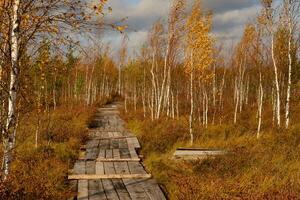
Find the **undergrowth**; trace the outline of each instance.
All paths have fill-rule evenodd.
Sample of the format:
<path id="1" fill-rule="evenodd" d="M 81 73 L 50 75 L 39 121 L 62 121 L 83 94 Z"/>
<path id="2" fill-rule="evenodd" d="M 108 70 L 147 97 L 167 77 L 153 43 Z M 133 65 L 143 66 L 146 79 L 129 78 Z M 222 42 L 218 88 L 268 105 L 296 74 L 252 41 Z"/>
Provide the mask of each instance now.
<path id="1" fill-rule="evenodd" d="M 10 175 L 7 180 L 0 183 L 0 199 L 12 200 L 19 199 L 26 199 L 30 200 L 35 199 L 43 200 L 58 199 L 66 199 L 72 195 L 67 179 L 68 170 L 71 168 L 79 153 L 80 146 L 87 138 L 87 126 L 94 111 L 94 107 L 85 107 L 81 106 L 65 107 L 62 106 L 53 111 L 43 113 L 40 117 L 41 123 L 38 138 L 38 147 L 35 146 L 35 136 L 37 125 L 37 114 L 33 112 L 28 113 L 21 118 L 18 130 L 16 148 L 14 152 L 14 160 L 12 164 Z"/>
<path id="2" fill-rule="evenodd" d="M 164 119 L 153 121 L 139 117 L 139 115 L 133 113 L 122 116 L 128 123 L 128 128 L 132 130 L 139 138 L 142 144 L 142 149 L 141 153 L 144 155 L 147 168 L 152 173 L 159 183 L 163 185 L 168 193 L 170 199 L 188 200 L 205 199 L 286 199 L 299 199 L 300 193 L 300 124 L 296 124 L 289 130 L 284 130 L 274 131 L 268 130 L 262 133 L 262 137 L 257 139 L 254 131 L 244 126 L 223 125 L 221 126 L 210 126 L 204 129 L 200 126 L 195 128 L 196 140 L 193 147 L 210 148 L 219 148 L 227 150 L 228 154 L 214 159 L 198 160 L 192 162 L 173 160 L 172 155 L 177 147 L 189 147 L 189 140 L 187 120 L 184 118 L 174 120 L 170 119 Z"/>

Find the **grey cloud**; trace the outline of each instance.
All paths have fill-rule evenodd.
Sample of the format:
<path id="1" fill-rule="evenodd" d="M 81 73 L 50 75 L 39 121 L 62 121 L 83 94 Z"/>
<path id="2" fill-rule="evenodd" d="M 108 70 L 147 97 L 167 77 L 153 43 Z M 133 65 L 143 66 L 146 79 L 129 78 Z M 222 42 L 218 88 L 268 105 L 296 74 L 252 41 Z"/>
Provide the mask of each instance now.
<path id="1" fill-rule="evenodd" d="M 171 1 L 167 0 L 140 0 L 135 4 L 130 4 L 128 0 L 110 0 L 109 6 L 113 7 L 113 11 L 111 15 L 107 17 L 107 20 L 111 21 L 116 21 L 127 16 L 129 18 L 126 22 L 129 26 L 128 33 L 130 41 L 129 44 L 129 48 L 134 49 L 138 48 L 147 38 L 147 30 L 149 30 L 154 22 L 158 19 L 166 19 L 168 15 L 169 7 Z M 259 0 L 203 0 L 203 8 L 207 10 L 212 10 L 214 13 L 214 28 L 213 33 L 218 39 L 227 42 L 237 41 L 241 36 L 245 24 L 253 19 L 260 10 L 259 4 Z M 119 45 L 121 36 L 117 34 L 109 34 L 109 37 L 105 38 L 105 41 L 110 41 L 116 50 Z M 190 2 L 192 0 L 186 0 Z"/>
<path id="2" fill-rule="evenodd" d="M 241 9 L 249 7 L 254 5 L 258 3 L 258 0 L 204 0 L 203 3 L 203 7 L 213 11 L 216 13 L 222 13 L 227 11 Z"/>

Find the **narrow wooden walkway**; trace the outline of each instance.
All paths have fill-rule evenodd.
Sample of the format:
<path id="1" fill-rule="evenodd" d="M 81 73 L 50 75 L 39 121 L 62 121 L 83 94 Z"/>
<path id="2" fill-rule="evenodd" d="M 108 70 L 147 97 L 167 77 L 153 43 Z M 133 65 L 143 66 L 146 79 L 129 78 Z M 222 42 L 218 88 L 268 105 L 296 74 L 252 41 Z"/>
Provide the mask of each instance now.
<path id="1" fill-rule="evenodd" d="M 69 176 L 78 191 L 77 199 L 80 200 L 138 200 L 165 200 L 166 198 L 155 180 L 151 178 L 151 175 L 146 172 L 135 149 L 140 149 L 140 144 L 136 137 L 125 129 L 123 120 L 119 117 L 118 108 L 119 104 L 115 103 L 99 109 L 94 122 L 98 126 L 90 131 L 90 137 L 85 147 L 85 156 L 76 161 L 74 168 Z"/>

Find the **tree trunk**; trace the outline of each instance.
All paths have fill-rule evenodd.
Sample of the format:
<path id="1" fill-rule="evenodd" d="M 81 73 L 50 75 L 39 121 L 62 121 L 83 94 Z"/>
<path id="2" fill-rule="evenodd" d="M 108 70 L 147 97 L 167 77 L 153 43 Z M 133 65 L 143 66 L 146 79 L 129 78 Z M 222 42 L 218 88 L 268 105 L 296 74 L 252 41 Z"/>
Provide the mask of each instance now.
<path id="1" fill-rule="evenodd" d="M 9 90 L 8 107 L 8 111 L 6 127 L 5 133 L 3 138 L 4 146 L 4 165 L 3 163 L 4 171 L 4 179 L 6 179 L 9 174 L 10 166 L 12 159 L 13 141 L 15 140 L 14 132 L 16 132 L 16 105 L 18 88 L 19 70 L 20 72 L 19 65 L 19 43 L 18 39 L 19 29 L 19 19 L 18 13 L 20 2 L 20 0 L 13 0 L 13 11 L 11 21 L 11 27 L 12 25 L 11 34 L 11 61 L 10 84 Z"/>
<path id="2" fill-rule="evenodd" d="M 90 79 L 88 85 L 88 89 L 87 93 L 88 91 L 87 101 L 87 105 L 90 105 L 92 100 L 92 86 L 93 76 L 95 68 L 95 66 L 93 63 L 92 71 L 90 77 Z"/>
<path id="3" fill-rule="evenodd" d="M 122 74 L 121 69 L 121 64 L 119 64 L 118 71 L 118 94 L 121 95 L 121 77 L 122 75 L 121 72 Z"/>
<path id="4" fill-rule="evenodd" d="M 272 47 L 272 58 L 274 70 L 274 75 L 276 91 L 276 97 L 275 101 L 276 109 L 276 118 L 277 126 L 280 127 L 281 123 L 281 117 L 280 113 L 281 108 L 280 95 L 280 89 L 278 76 L 278 72 L 277 63 L 275 57 L 274 40 L 274 34 L 272 34 L 271 49 Z"/>
<path id="5" fill-rule="evenodd" d="M 216 109 L 217 111 L 216 106 L 216 95 L 217 91 L 216 86 L 216 64 L 214 64 L 214 68 L 213 83 L 213 109 L 214 109 L 212 122 L 213 126 L 215 123 L 215 121 Z"/>
<path id="6" fill-rule="evenodd" d="M 190 144 L 193 145 L 194 141 L 193 128 L 193 117 L 194 107 L 193 109 L 194 105 L 193 92 L 193 78 L 194 74 L 192 73 L 194 73 L 193 58 L 193 51 L 191 54 L 191 64 L 190 81 L 190 108 L 189 125 L 190 140 Z"/>
<path id="7" fill-rule="evenodd" d="M 262 76 L 260 71 L 259 91 L 258 94 L 258 123 L 257 134 L 257 138 L 261 137 L 260 136 L 261 129 L 262 119 L 262 115 L 263 101 L 264 93 L 262 83 Z"/>
<path id="8" fill-rule="evenodd" d="M 292 60 L 291 51 L 292 33 L 292 26 L 290 20 L 289 21 L 289 30 L 288 47 L 288 58 L 289 62 L 288 73 L 288 80 L 287 93 L 286 106 L 285 121 L 286 119 L 285 126 L 287 128 L 288 128 L 290 123 L 290 99 L 291 93 L 292 75 Z"/>
<path id="9" fill-rule="evenodd" d="M 234 124 L 238 123 L 237 122 L 237 116 L 238 108 L 240 100 L 239 101 L 240 97 L 239 88 L 237 78 L 235 81 L 235 103 L 234 118 Z"/>
<path id="10" fill-rule="evenodd" d="M 222 106 L 223 108 L 222 104 L 223 106 L 223 92 L 225 85 L 225 78 L 226 74 L 226 70 L 224 67 L 224 71 L 222 80 L 222 84 L 220 89 L 219 104 L 219 110 L 220 120 L 220 124 L 222 124 L 222 120 L 223 116 L 221 115 L 223 115 L 223 111 Z"/>

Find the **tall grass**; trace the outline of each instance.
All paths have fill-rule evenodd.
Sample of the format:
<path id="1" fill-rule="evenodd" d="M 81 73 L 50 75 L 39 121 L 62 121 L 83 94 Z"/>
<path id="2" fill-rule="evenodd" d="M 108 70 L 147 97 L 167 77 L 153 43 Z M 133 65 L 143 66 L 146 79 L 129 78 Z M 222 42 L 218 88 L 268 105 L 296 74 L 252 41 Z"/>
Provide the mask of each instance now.
<path id="1" fill-rule="evenodd" d="M 45 113 L 40 116 L 41 123 L 38 138 L 38 148 L 35 147 L 35 134 L 37 126 L 37 114 L 33 112 L 28 113 L 24 116 L 22 116 L 18 130 L 17 146 L 14 152 L 14 161 L 12 164 L 11 174 L 8 180 L 0 183 L 0 199 L 14 200 L 17 199 L 65 199 L 70 196 L 70 189 L 67 180 L 68 170 L 78 156 L 80 145 L 87 139 L 87 126 L 94 111 L 94 107 L 85 107 L 80 106 L 76 107 L 60 107 L 56 110 L 49 113 Z"/>
<path id="2" fill-rule="evenodd" d="M 289 130 L 283 130 L 275 131 L 267 130 L 263 133 L 263 137 L 258 140 L 255 135 L 255 131 L 250 128 L 251 124 L 247 127 L 240 125 L 235 126 L 231 125 L 211 126 L 206 129 L 200 127 L 195 127 L 196 139 L 194 146 L 205 148 L 221 148 L 226 149 L 229 153 L 225 156 L 218 157 L 214 159 L 191 161 L 178 161 L 172 160 L 172 155 L 177 146 L 189 146 L 189 141 L 186 119 L 182 118 L 174 120 L 168 119 L 163 119 L 159 121 L 153 121 L 136 117 L 140 115 L 129 114 L 123 116 L 128 122 L 128 128 L 137 134 L 143 146 L 142 153 L 145 157 L 145 162 L 147 167 L 161 184 L 165 187 L 168 192 L 170 199 L 190 200 L 203 199 L 300 199 L 300 124 L 296 124 Z"/>

